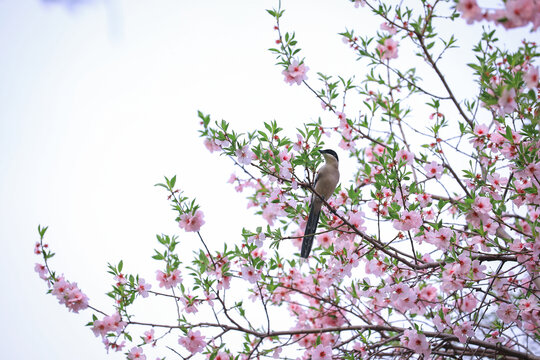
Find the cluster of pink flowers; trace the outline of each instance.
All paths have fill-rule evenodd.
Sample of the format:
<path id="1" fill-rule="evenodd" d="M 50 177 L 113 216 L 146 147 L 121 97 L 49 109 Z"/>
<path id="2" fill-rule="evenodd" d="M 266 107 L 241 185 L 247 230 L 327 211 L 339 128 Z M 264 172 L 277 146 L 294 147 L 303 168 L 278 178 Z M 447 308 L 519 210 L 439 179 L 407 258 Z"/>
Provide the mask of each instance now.
<path id="1" fill-rule="evenodd" d="M 236 154 L 238 158 L 238 162 L 243 165 L 250 165 L 252 161 L 256 159 L 256 155 L 251 151 L 248 145 L 243 146 L 243 147 L 236 150 Z"/>
<path id="2" fill-rule="evenodd" d="M 290 85 L 295 84 L 300 85 L 305 80 L 307 80 L 306 72 L 310 69 L 302 63 L 300 64 L 298 60 L 293 60 L 291 63 L 282 73 L 285 77 L 285 81 Z"/>
<path id="3" fill-rule="evenodd" d="M 506 114 L 510 114 L 516 110 L 518 106 L 515 100 L 516 98 L 516 92 L 514 88 L 504 88 L 498 100 L 498 113 L 502 116 Z"/>
<path id="4" fill-rule="evenodd" d="M 380 55 L 382 60 L 386 60 L 395 59 L 398 57 L 398 42 L 392 39 L 392 38 L 388 38 L 384 40 L 383 44 L 378 44 L 377 46 L 377 50 Z"/>
<path id="5" fill-rule="evenodd" d="M 201 210 L 197 210 L 194 214 L 188 213 L 182 214 L 180 217 L 179 226 L 183 229 L 188 232 L 195 232 L 199 231 L 201 227 L 205 224 L 204 218 L 204 214 Z"/>
<path id="6" fill-rule="evenodd" d="M 86 295 L 78 288 L 76 283 L 70 283 L 62 276 L 56 280 L 53 285 L 52 294 L 56 296 L 61 304 L 63 304 L 71 311 L 77 313 L 81 310 L 87 309 L 88 305 L 88 299 Z"/>
<path id="7" fill-rule="evenodd" d="M 110 333 L 115 333 L 118 335 L 120 335 L 127 324 L 126 322 L 122 321 L 121 317 L 119 313 L 115 313 L 109 316 L 105 316 L 102 320 L 95 320 L 93 324 L 92 330 L 95 336 L 100 336 L 104 338 Z"/>
<path id="8" fill-rule="evenodd" d="M 39 241 L 35 243 L 34 250 L 34 254 L 39 255 L 42 253 L 42 246 L 40 242 Z M 44 245 L 43 246 L 43 247 L 47 247 L 47 244 L 46 244 Z"/>
<path id="9" fill-rule="evenodd" d="M 311 355 L 311 359 L 314 360 L 332 360 L 332 347 L 330 346 L 325 346 L 325 345 L 321 343 L 316 347 L 312 349 L 309 351 L 309 355 Z"/>
<path id="10" fill-rule="evenodd" d="M 227 140 L 223 140 L 207 138 L 204 142 L 205 147 L 212 153 L 215 151 L 219 151 L 230 146 L 231 145 L 229 141 Z"/>
<path id="11" fill-rule="evenodd" d="M 453 334 L 457 336 L 460 342 L 465 344 L 469 338 L 474 337 L 475 333 L 473 329 L 473 324 L 469 321 L 462 322 L 464 323 L 452 325 Z"/>
<path id="12" fill-rule="evenodd" d="M 187 294 L 185 294 L 181 301 L 184 306 L 184 311 L 187 313 L 198 313 L 197 304 L 201 302 L 201 300 L 196 299 L 193 295 Z"/>
<path id="13" fill-rule="evenodd" d="M 241 270 L 241 274 L 242 278 L 253 284 L 260 280 L 261 275 L 261 271 L 258 270 L 252 266 L 243 266 Z"/>
<path id="14" fill-rule="evenodd" d="M 129 360 L 146 360 L 146 355 L 144 355 L 143 350 L 141 347 L 133 347 L 128 354 L 128 356 L 127 356 Z"/>
<path id="15" fill-rule="evenodd" d="M 459 0 L 457 8 L 463 18 L 470 24 L 476 21 L 487 20 L 503 25 L 507 29 L 526 26 L 531 22 L 535 31 L 540 25 L 540 4 L 535 0 L 509 0 L 505 1 L 505 8 L 493 11 L 482 10 L 479 6 L 476 0 Z"/>
<path id="16" fill-rule="evenodd" d="M 40 278 L 44 280 L 49 280 L 49 274 L 47 269 L 46 266 L 38 263 L 36 263 L 34 269 L 39 275 Z"/>
<path id="17" fill-rule="evenodd" d="M 398 220 L 394 220 L 393 225 L 397 230 L 408 231 L 414 229 L 418 229 L 422 225 L 423 221 L 421 216 L 418 212 L 414 211 L 403 211 L 403 212 Z"/>
<path id="18" fill-rule="evenodd" d="M 182 279 L 180 270 L 177 269 L 169 273 L 165 273 L 159 270 L 156 271 L 156 278 L 158 282 L 159 280 L 159 286 L 168 289 L 174 288 L 176 286 L 180 283 L 181 283 L 183 279 Z"/>
<path id="19" fill-rule="evenodd" d="M 184 346 L 187 350 L 193 354 L 195 354 L 202 351 L 206 345 L 205 337 L 201 335 L 200 331 L 196 331 L 190 330 L 187 334 L 187 336 L 183 336 L 179 337 L 178 342 L 180 345 Z"/>
<path id="20" fill-rule="evenodd" d="M 400 149 L 396 154 L 397 161 L 402 161 L 409 165 L 412 165 L 414 161 L 414 154 L 404 149 Z"/>
<path id="21" fill-rule="evenodd" d="M 352 225 L 357 229 L 361 231 L 365 231 L 366 227 L 362 225 L 365 223 L 365 216 L 364 212 L 360 211 L 351 211 L 349 215 L 349 223 Z"/>
<path id="22" fill-rule="evenodd" d="M 226 352 L 225 352 L 219 351 L 214 359 L 215 360 L 230 360 L 230 355 Z"/>
<path id="23" fill-rule="evenodd" d="M 425 359 L 428 359 L 431 353 L 430 345 L 425 335 L 421 334 L 414 330 L 405 330 L 403 334 L 400 339 L 403 346 L 412 350 L 418 354 L 423 354 Z"/>

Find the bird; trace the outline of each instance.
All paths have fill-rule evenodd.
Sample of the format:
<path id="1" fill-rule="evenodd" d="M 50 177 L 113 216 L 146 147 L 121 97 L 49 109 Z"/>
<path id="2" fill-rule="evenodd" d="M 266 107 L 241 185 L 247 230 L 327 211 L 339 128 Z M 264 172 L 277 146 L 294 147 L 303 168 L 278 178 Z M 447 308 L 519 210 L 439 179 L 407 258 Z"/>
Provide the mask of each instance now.
<path id="1" fill-rule="evenodd" d="M 328 200 L 333 193 L 339 181 L 339 161 L 337 153 L 334 150 L 328 149 L 318 151 L 324 156 L 325 164 L 318 170 L 313 187 L 315 191 L 311 197 L 309 217 L 307 222 L 301 247 L 301 252 L 300 256 L 305 259 L 309 256 L 313 243 L 314 236 L 317 228 L 322 205 L 322 201 L 318 194 L 325 200 Z"/>

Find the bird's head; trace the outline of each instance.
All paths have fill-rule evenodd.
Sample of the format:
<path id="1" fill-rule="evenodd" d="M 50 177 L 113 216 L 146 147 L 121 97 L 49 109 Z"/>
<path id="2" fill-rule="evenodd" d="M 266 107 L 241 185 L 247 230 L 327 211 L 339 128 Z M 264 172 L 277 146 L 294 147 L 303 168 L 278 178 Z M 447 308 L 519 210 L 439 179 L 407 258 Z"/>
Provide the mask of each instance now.
<path id="1" fill-rule="evenodd" d="M 334 162 L 339 163 L 338 155 L 337 154 L 334 150 L 328 149 L 318 151 L 324 156 L 326 162 L 329 163 L 330 163 Z"/>

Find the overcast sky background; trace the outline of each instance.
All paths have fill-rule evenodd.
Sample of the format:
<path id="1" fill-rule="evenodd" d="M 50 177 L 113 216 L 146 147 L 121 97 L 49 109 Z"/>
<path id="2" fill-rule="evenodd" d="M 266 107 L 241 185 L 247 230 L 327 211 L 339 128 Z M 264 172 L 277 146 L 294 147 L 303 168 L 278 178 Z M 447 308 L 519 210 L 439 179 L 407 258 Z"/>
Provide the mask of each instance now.
<path id="1" fill-rule="evenodd" d="M 196 197 L 205 214 L 206 225 L 202 232 L 212 249 L 222 249 L 223 242 L 237 243 L 242 226 L 253 228 L 262 221 L 250 215 L 242 195 L 225 183 L 234 169 L 230 160 L 207 152 L 198 136 L 197 109 L 211 114 L 213 119 L 227 119 L 237 130 L 253 130 L 274 118 L 291 133 L 294 128 L 321 115 L 330 120 L 331 114 L 322 114 L 319 102 L 306 88 L 286 85 L 272 55 L 266 49 L 275 45 L 274 21 L 264 9 L 276 6 L 278 1 L 172 1 L 99 0 L 71 8 L 55 4 L 46 5 L 36 0 L 0 0 L 0 237 L 3 246 L 0 268 L 4 284 L 0 301 L 1 337 L 4 344 L 3 359 L 104 359 L 105 348 L 84 324 L 91 320 L 90 310 L 74 315 L 58 304 L 55 297 L 45 294 L 46 285 L 32 269 L 41 259 L 32 253 L 38 224 L 49 225 L 46 241 L 57 255 L 51 261 L 52 268 L 73 281 L 89 296 L 92 305 L 110 313 L 112 308 L 105 294 L 112 282 L 105 264 L 123 259 L 125 271 L 138 274 L 155 284 L 155 270 L 162 266 L 151 259 L 157 233 L 178 234 L 187 253 L 200 246 L 196 237 L 179 231 L 163 190 L 153 186 L 167 176 L 178 175 L 177 185 L 190 197 Z M 336 34 L 348 27 L 365 34 L 373 33 L 381 23 L 346 1 L 294 1 L 283 1 L 287 11 L 282 23 L 284 30 L 295 30 L 310 71 L 308 75 L 314 85 L 315 72 L 360 76 L 365 69 L 354 65 L 355 57 Z M 445 69 L 459 91 L 459 77 L 466 77 L 466 68 L 447 60 Z M 456 28 L 457 35 L 475 42 L 479 35 L 478 27 Z M 520 40 L 523 32 L 506 33 L 509 42 Z M 164 315 L 155 309 L 148 310 L 146 320 Z M 111 359 L 123 359 L 123 354 L 112 354 Z M 459 94 L 471 90 L 468 82 Z M 330 141 L 330 147 L 336 148 L 337 142 Z M 349 180 L 345 170 L 342 182 Z"/>

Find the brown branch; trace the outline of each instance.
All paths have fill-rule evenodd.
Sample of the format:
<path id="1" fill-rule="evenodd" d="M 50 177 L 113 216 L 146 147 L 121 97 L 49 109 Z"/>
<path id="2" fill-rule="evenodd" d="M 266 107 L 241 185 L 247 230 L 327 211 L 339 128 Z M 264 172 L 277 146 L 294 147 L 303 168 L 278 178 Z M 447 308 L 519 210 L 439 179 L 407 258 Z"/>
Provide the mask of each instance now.
<path id="1" fill-rule="evenodd" d="M 393 326 L 371 325 L 357 325 L 342 327 L 332 327 L 318 328 L 300 329 L 265 332 L 260 332 L 237 326 L 232 326 L 223 324 L 209 323 L 203 322 L 196 324 L 183 326 L 145 323 L 137 322 L 131 322 L 128 324 L 169 328 L 185 328 L 208 327 L 219 328 L 229 331 L 236 331 L 252 335 L 261 339 L 274 337 L 298 335 L 317 334 L 333 332 L 356 331 L 367 331 L 403 333 L 407 329 Z M 474 338 L 469 338 L 469 344 L 475 345 L 479 347 L 496 351 L 501 355 L 513 356 L 518 359 L 529 360 L 540 360 L 540 357 L 515 350 L 499 344 L 494 344 Z M 422 332 L 426 337 L 448 341 L 459 341 L 457 336 L 438 332 L 428 331 Z"/>

